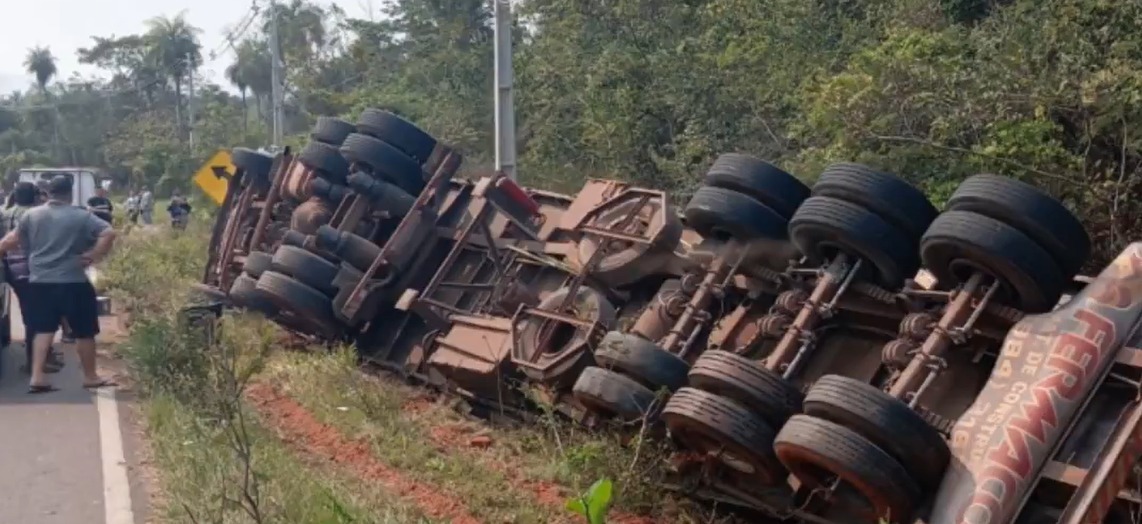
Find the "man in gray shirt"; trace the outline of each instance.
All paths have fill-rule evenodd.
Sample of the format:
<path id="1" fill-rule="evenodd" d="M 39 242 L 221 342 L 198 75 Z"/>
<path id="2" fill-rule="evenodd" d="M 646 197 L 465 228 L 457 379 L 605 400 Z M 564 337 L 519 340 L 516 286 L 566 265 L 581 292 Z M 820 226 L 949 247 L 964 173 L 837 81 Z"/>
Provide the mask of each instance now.
<path id="1" fill-rule="evenodd" d="M 42 393 L 56 390 L 45 381 L 44 362 L 56 332 L 62 321 L 66 321 L 74 336 L 84 375 L 84 387 L 90 388 L 113 385 L 99 377 L 96 370 L 95 338 L 99 331 L 97 295 L 85 272 L 86 267 L 104 258 L 113 246 L 115 234 L 111 226 L 87 210 L 72 205 L 73 180 L 69 177 L 57 176 L 47 186 L 49 200 L 46 204 L 27 211 L 20 219 L 15 230 L 0 238 L 0 256 L 15 248 L 22 248 L 28 257 L 29 275 L 29 311 L 22 311 L 29 327 L 34 330 L 32 371 L 28 393 Z"/>

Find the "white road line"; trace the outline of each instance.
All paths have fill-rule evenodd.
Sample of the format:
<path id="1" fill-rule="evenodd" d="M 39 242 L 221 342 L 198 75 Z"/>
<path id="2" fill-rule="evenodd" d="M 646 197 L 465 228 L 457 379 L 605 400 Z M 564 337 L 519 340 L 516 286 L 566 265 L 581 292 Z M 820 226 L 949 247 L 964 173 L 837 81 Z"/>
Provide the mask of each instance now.
<path id="1" fill-rule="evenodd" d="M 121 432 L 118 404 L 113 389 L 102 388 L 96 391 L 96 407 L 98 411 L 105 513 L 105 524 L 135 524 L 132 504 L 127 466 Z"/>

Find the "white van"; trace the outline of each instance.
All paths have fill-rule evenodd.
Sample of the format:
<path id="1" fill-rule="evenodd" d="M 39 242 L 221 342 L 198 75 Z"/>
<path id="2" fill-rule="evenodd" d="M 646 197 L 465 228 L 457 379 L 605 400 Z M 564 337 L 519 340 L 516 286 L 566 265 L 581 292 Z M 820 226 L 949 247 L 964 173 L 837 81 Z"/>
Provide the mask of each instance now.
<path id="1" fill-rule="evenodd" d="M 102 173 L 97 168 L 77 167 L 61 167 L 57 168 L 28 168 L 20 169 L 18 173 L 18 181 L 37 183 L 42 180 L 46 182 L 59 175 L 68 176 L 73 179 L 73 205 L 80 206 L 85 206 L 88 199 L 95 196 L 96 188 L 100 187 L 98 179 Z"/>

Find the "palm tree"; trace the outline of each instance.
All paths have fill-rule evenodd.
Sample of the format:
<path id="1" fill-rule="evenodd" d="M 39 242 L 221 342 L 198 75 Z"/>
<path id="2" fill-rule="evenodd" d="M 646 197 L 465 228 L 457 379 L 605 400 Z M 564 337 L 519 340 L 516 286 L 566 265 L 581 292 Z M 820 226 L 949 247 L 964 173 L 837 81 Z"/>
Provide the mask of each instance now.
<path id="1" fill-rule="evenodd" d="M 237 74 L 246 86 L 254 95 L 256 108 L 260 120 L 264 120 L 264 100 L 272 94 L 272 63 L 267 42 L 263 40 L 246 39 L 237 47 L 234 66 Z"/>
<path id="2" fill-rule="evenodd" d="M 46 98 L 50 95 L 46 87 L 50 81 L 58 72 L 55 58 L 48 47 L 36 47 L 29 49 L 24 64 L 27 72 L 33 75 L 41 93 Z M 53 139 L 53 148 L 58 158 L 60 150 L 59 123 L 58 107 L 56 107 L 52 115 Z"/>
<path id="3" fill-rule="evenodd" d="M 198 35 L 202 30 L 189 24 L 185 18 L 185 12 L 181 12 L 173 17 L 160 16 L 147 21 L 148 31 L 146 36 L 153 51 L 153 59 L 174 85 L 175 93 L 175 108 L 176 124 L 182 126 L 181 107 L 183 82 L 187 74 L 193 74 L 201 60 L 201 46 L 198 40 Z"/>
<path id="4" fill-rule="evenodd" d="M 34 76 L 41 93 L 47 95 L 47 85 L 50 81 L 58 72 L 55 58 L 48 47 L 34 47 L 29 50 L 24 62 L 25 70 Z"/>
<path id="5" fill-rule="evenodd" d="M 244 77 L 241 63 L 236 61 L 228 66 L 225 71 L 225 76 L 229 82 L 239 89 L 241 95 L 241 99 L 243 110 L 243 122 L 244 130 L 248 130 L 248 120 L 247 91 L 249 87 L 247 82 Z"/>

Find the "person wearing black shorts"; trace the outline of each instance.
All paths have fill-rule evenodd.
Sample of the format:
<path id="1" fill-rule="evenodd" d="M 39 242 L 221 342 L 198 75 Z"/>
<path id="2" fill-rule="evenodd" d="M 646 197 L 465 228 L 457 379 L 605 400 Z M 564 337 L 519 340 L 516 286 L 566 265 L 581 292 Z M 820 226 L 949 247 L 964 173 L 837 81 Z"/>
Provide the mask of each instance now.
<path id="1" fill-rule="evenodd" d="M 86 267 L 99 261 L 108 254 L 114 243 L 115 233 L 109 224 L 83 208 L 72 206 L 73 180 L 67 177 L 57 176 L 47 186 L 49 199 L 46 204 L 29 210 L 20 217 L 16 229 L 0 239 L 0 257 L 16 249 L 23 249 L 28 259 L 29 273 L 27 311 L 23 311 L 28 325 L 34 332 L 32 370 L 28 393 L 43 393 L 57 390 L 46 381 L 44 365 L 47 354 L 61 322 L 66 322 L 75 338 L 84 377 L 84 387 L 91 388 L 114 385 L 98 376 L 96 369 L 95 338 L 99 333 L 97 295 L 85 272 Z"/>

